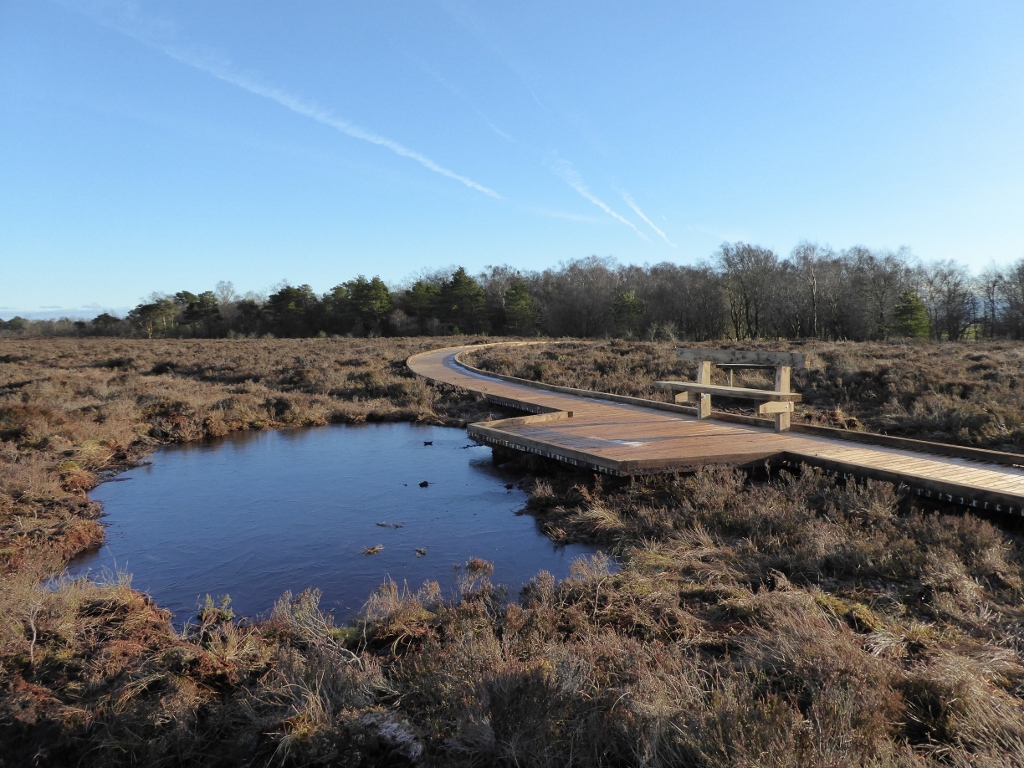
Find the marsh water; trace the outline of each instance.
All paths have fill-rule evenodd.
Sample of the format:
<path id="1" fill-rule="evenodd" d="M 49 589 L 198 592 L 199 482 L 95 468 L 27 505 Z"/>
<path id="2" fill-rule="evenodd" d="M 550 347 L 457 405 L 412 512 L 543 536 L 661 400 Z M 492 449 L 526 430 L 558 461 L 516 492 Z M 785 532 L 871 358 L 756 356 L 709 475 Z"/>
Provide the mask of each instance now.
<path id="1" fill-rule="evenodd" d="M 151 463 L 125 473 L 95 489 L 90 496 L 104 504 L 107 538 L 101 549 L 72 563 L 69 575 L 130 572 L 134 587 L 148 593 L 181 622 L 193 616 L 205 596 L 229 595 L 236 615 L 265 615 L 286 589 L 296 593 L 310 586 L 322 590 L 321 607 L 341 620 L 355 615 L 372 592 L 388 577 L 415 590 L 427 579 L 438 581 L 445 592 L 454 591 L 455 567 L 476 556 L 494 563 L 493 581 L 509 587 L 512 594 L 543 569 L 562 579 L 575 558 L 595 551 L 583 545 L 557 547 L 539 532 L 532 517 L 514 514 L 524 506 L 527 495 L 515 485 L 519 478 L 492 467 L 489 449 L 472 443 L 462 430 L 404 424 L 377 424 L 239 433 L 213 442 L 166 447 L 155 454 Z M 376 555 L 364 552 L 381 545 Z"/>

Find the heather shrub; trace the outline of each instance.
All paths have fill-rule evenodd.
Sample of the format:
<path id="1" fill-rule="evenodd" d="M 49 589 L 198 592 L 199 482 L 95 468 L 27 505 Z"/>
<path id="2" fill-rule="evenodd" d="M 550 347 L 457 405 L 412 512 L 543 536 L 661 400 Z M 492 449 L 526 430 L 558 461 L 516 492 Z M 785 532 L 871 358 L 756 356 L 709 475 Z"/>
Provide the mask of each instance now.
<path id="1" fill-rule="evenodd" d="M 541 572 L 516 596 L 494 583 L 491 564 L 472 558 L 458 569 L 456 594 L 445 596 L 437 585 L 382 584 L 354 621 L 337 626 L 314 590 L 282 596 L 269 616 L 252 621 L 233 616 L 228 598 L 207 599 L 194 622 L 176 632 L 165 613 L 125 582 L 49 581 L 69 556 L 103 534 L 85 492 L 95 482 L 167 442 L 214 437 L 235 430 L 392 418 L 456 424 L 489 416 L 481 398 L 414 379 L 403 365 L 408 354 L 446 341 L 377 339 L 165 341 L 11 339 L 0 357 L 0 716 L 0 764 L 194 765 L 825 766 L 1013 765 L 1024 762 L 1024 677 L 1020 540 L 1013 528 L 950 508 L 924 507 L 889 484 L 841 482 L 808 468 L 770 473 L 708 467 L 694 474 L 620 480 L 567 471 L 532 457 L 519 465 L 534 475 L 527 511 L 555 542 L 591 541 L 605 552 L 576 562 L 564 581 Z M 1021 446 L 1019 355 L 1008 345 L 821 344 L 822 368 L 796 375 L 808 421 L 954 439 L 992 447 Z M 476 364 L 530 378 L 650 397 L 654 379 L 692 375 L 667 344 L 611 341 L 480 349 Z M 738 373 L 736 382 L 765 387 L 762 373 Z"/>

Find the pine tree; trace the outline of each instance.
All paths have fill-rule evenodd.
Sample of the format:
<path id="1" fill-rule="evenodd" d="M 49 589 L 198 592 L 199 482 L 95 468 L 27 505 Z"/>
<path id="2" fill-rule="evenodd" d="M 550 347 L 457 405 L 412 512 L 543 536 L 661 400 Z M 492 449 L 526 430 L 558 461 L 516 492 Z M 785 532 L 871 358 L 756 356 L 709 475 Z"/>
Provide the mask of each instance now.
<path id="1" fill-rule="evenodd" d="M 901 294 L 897 302 L 894 313 L 894 333 L 899 336 L 914 338 L 927 338 L 930 334 L 930 322 L 926 307 L 915 291 L 907 289 Z"/>

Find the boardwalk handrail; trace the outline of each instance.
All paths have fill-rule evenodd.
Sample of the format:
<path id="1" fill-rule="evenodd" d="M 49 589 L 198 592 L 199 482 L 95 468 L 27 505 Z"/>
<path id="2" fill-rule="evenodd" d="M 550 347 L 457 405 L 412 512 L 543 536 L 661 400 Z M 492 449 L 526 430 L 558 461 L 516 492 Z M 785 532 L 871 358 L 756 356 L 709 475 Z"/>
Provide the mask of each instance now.
<path id="1" fill-rule="evenodd" d="M 678 348 L 677 353 L 677 360 L 684 361 L 708 361 L 718 365 L 764 367 L 775 367 L 781 365 L 800 369 L 813 367 L 816 361 L 813 355 L 808 353 L 795 353 L 771 352 L 752 350 L 719 350 Z"/>

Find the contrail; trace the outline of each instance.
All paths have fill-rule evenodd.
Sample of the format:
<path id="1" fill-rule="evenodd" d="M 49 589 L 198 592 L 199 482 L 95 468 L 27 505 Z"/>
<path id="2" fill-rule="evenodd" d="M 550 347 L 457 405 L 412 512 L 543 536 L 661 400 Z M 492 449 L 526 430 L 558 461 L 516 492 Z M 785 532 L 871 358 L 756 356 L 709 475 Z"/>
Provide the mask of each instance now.
<path id="1" fill-rule="evenodd" d="M 271 100 L 295 113 L 317 121 L 353 138 L 386 148 L 398 155 L 416 161 L 427 169 L 491 197 L 503 199 L 498 193 L 470 179 L 444 167 L 427 157 L 391 139 L 382 136 L 334 115 L 327 109 L 282 90 L 256 81 L 217 65 L 213 65 L 191 58 L 174 49 L 160 48 L 162 52 L 178 61 L 238 87 L 251 93 Z"/>
<path id="2" fill-rule="evenodd" d="M 501 195 L 487 187 L 444 167 L 422 154 L 386 137 L 382 136 L 335 115 L 326 108 L 276 87 L 271 86 L 237 72 L 220 56 L 203 55 L 178 45 L 157 42 L 144 32 L 144 28 L 168 27 L 154 22 L 146 22 L 138 17 L 135 7 L 131 4 L 121 5 L 122 15 L 129 17 L 122 20 L 113 20 L 72 4 L 60 3 L 96 18 L 101 23 L 189 67 L 201 71 L 255 95 L 268 99 L 293 112 L 332 128 L 346 135 L 387 149 L 399 156 L 413 160 L 429 170 L 496 199 L 504 199 Z"/>
<path id="3" fill-rule="evenodd" d="M 406 51 L 400 51 L 403 55 L 425 74 L 467 105 L 493 132 L 510 143 L 516 143 L 515 139 L 495 125 L 469 98 L 457 85 L 430 67 L 422 60 Z"/>
<path id="4" fill-rule="evenodd" d="M 677 246 L 670 241 L 662 230 L 655 225 L 643 212 L 638 206 L 633 199 L 627 192 L 624 191 L 621 193 L 624 200 L 631 209 L 659 235 L 666 243 L 674 248 Z"/>
<path id="5" fill-rule="evenodd" d="M 650 239 L 631 222 L 612 209 L 605 203 L 594 195 L 578 173 L 569 162 L 556 155 L 555 171 L 567 184 L 583 197 L 604 211 L 608 215 L 629 227 L 644 240 Z"/>

